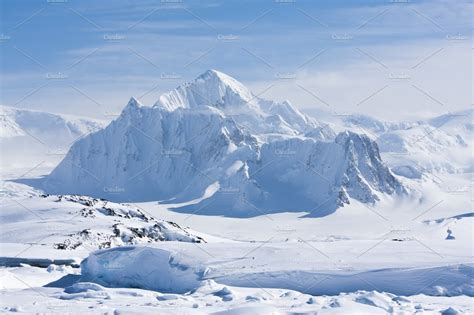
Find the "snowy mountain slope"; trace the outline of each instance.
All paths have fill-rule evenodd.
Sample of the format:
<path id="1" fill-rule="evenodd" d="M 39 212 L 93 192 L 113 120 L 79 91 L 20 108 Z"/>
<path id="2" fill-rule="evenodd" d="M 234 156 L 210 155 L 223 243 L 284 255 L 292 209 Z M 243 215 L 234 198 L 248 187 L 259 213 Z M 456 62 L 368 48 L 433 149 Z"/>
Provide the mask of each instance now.
<path id="1" fill-rule="evenodd" d="M 2 211 L 0 215 L 2 226 L 0 233 L 1 243 L 41 244 L 47 248 L 43 250 L 85 250 L 89 251 L 101 248 L 106 248 L 118 246 L 174 240 L 188 242 L 204 242 L 202 238 L 191 233 L 175 223 L 156 219 L 142 210 L 132 205 L 115 203 L 85 196 L 69 195 L 39 195 L 26 198 L 7 199 L 2 201 Z"/>
<path id="2" fill-rule="evenodd" d="M 239 185 L 225 178 L 219 181 L 219 190 L 208 199 L 181 211 L 189 211 L 198 208 L 200 213 L 213 214 L 222 214 L 221 209 L 231 207 L 236 213 L 250 208 L 255 216 L 280 209 L 290 211 L 309 211 L 311 216 L 324 216 L 349 203 L 350 198 L 363 202 L 371 204 L 379 200 L 379 193 L 393 194 L 401 193 L 405 190 L 381 162 L 377 149 L 367 137 L 348 132 L 338 135 L 335 142 L 320 142 L 310 138 L 304 139 L 295 138 L 282 140 L 277 140 L 261 145 L 259 160 L 240 162 L 241 167 L 238 172 L 242 173 L 242 177 L 246 179 L 245 186 Z M 256 186 L 247 187 L 250 179 Z M 256 187 L 260 194 L 256 195 Z"/>
<path id="3" fill-rule="evenodd" d="M 244 134 L 232 119 L 226 119 L 219 113 L 209 108 L 198 111 L 194 111 L 178 109 L 170 112 L 139 105 L 137 101 L 132 99 L 124 110 L 119 119 L 113 122 L 104 130 L 86 137 L 73 146 L 67 157 L 51 175 L 52 179 L 56 178 L 69 189 L 86 189 L 85 194 L 104 193 L 104 187 L 119 187 L 124 193 L 111 196 L 118 198 L 125 196 L 137 196 L 158 199 L 166 199 L 171 198 L 187 187 L 191 198 L 198 198 L 202 193 L 202 189 L 210 185 L 209 179 L 200 173 L 218 162 L 225 164 L 228 156 L 240 155 L 243 150 L 247 155 L 255 151 L 251 146 L 256 146 L 256 139 Z M 193 179 L 197 187 L 189 185 Z M 72 182 L 79 178 L 77 185 Z"/>
<path id="4" fill-rule="evenodd" d="M 99 129 L 103 127 L 105 123 L 101 121 L 66 115 L 62 115 L 38 111 L 14 108 L 15 107 L 0 106 L 0 146 L 2 149 L 1 160 L 2 164 L 8 164 L 10 168 L 32 168 L 39 163 L 48 164 L 50 168 L 55 166 L 67 151 L 73 142 L 82 136 Z"/>
<path id="5" fill-rule="evenodd" d="M 303 133 L 316 128 L 319 124 L 299 112 L 288 103 L 278 104 L 256 98 L 241 84 L 227 76 L 216 71 L 208 71 L 193 82 L 162 96 L 155 106 L 147 108 L 132 98 L 119 117 L 106 128 L 82 139 L 73 146 L 66 157 L 47 179 L 46 190 L 56 193 L 72 193 L 106 197 L 116 200 L 170 200 L 174 202 L 197 201 L 181 209 L 186 211 L 240 216 L 257 215 L 266 212 L 297 210 L 309 211 L 318 206 L 321 216 L 330 213 L 353 198 L 366 203 L 378 201 L 380 194 L 404 193 L 404 189 L 381 161 L 376 144 L 366 137 L 351 133 L 342 133 L 333 140 L 326 139 L 322 130 L 318 137 L 305 137 Z M 106 193 L 108 187 L 119 187 L 123 192 L 110 196 Z M 203 95 L 210 103 L 202 102 L 197 96 Z"/>

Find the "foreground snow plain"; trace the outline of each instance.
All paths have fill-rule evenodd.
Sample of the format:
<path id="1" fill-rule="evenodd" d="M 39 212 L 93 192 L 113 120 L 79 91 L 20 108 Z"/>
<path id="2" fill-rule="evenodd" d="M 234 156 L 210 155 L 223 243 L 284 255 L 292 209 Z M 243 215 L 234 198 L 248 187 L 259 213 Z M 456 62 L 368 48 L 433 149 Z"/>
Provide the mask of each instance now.
<path id="1" fill-rule="evenodd" d="M 73 250 L 57 250 L 52 246 L 63 239 L 60 232 L 84 229 L 88 218 L 70 220 L 71 205 L 51 207 L 52 197 L 44 198 L 27 186 L 9 182 L 3 188 L 10 190 L 10 196 L 2 200 L 2 239 L 1 254 L 4 264 L 1 271 L 2 294 L 1 307 L 3 312 L 14 311 L 29 314 L 33 313 L 186 314 L 279 314 L 311 313 L 326 314 L 440 314 L 472 313 L 472 216 L 449 208 L 426 211 L 429 207 L 416 205 L 407 201 L 404 205 L 388 200 L 375 210 L 355 204 L 324 218 L 311 218 L 302 213 L 283 213 L 244 219 L 179 213 L 169 210 L 169 206 L 151 202 L 133 205 L 150 216 L 178 223 L 188 233 L 201 237 L 205 242 L 174 242 L 146 243 L 96 251 L 94 245 L 86 244 Z M 34 215 L 42 210 L 55 211 L 55 218 L 40 219 Z M 5 263 L 4 257 L 17 257 L 14 265 Z M 445 194 L 457 202 L 463 208 L 459 195 Z M 448 228 L 455 239 L 446 241 Z M 103 225 L 104 230 L 109 229 L 105 217 Z M 57 227 L 53 233 L 46 226 Z M 62 210 L 65 216 L 57 218 Z"/>

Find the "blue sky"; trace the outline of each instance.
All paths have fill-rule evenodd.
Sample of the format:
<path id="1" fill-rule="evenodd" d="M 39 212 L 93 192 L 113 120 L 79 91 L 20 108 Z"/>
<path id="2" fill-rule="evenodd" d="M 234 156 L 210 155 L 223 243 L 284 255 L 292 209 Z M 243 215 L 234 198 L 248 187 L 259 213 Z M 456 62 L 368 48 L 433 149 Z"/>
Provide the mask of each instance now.
<path id="1" fill-rule="evenodd" d="M 314 112 L 321 109 L 335 113 L 361 112 L 387 119 L 427 116 L 470 107 L 472 103 L 472 51 L 471 42 L 472 4 L 468 1 L 317 1 L 286 0 L 248 1 L 190 1 L 186 0 L 138 1 L 84 1 L 64 0 L 22 1 L 6 0 L 1 2 L 1 22 L 0 38 L 2 82 L 1 104 L 12 106 L 107 119 L 121 110 L 131 96 L 139 97 L 144 104 L 153 104 L 159 95 L 211 68 L 225 72 L 241 81 L 262 97 L 279 100 L 287 99 L 300 108 Z"/>

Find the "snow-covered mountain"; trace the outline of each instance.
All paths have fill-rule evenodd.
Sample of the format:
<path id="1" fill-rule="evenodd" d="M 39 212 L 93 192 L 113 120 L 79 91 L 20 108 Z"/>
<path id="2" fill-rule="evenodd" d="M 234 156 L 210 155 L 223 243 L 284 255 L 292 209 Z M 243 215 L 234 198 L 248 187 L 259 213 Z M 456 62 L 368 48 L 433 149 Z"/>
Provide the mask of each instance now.
<path id="1" fill-rule="evenodd" d="M 67 141 L 71 141 L 80 136 L 104 126 L 104 122 L 96 120 L 68 115 L 56 114 L 45 112 L 4 106 L 0 106 L 0 138 L 22 137 L 31 134 L 49 144 L 54 145 L 60 145 Z"/>
<path id="2" fill-rule="evenodd" d="M 0 145 L 2 149 L 1 160 L 2 164 L 7 164 L 10 168 L 32 168 L 40 163 L 56 165 L 58 158 L 62 158 L 73 142 L 82 136 L 106 126 L 104 122 L 96 120 L 66 115 L 23 109 L 5 106 L 0 106 Z"/>
<path id="3" fill-rule="evenodd" d="M 119 117 L 103 130 L 91 134 L 74 144 L 65 158 L 47 178 L 45 187 L 49 192 L 83 194 L 124 201 L 137 200 L 168 200 L 174 203 L 188 203 L 176 210 L 204 214 L 223 214 L 233 216 L 257 215 L 277 211 L 309 211 L 316 216 L 328 214 L 354 199 L 366 203 L 374 203 L 384 194 L 402 194 L 405 189 L 382 162 L 377 145 L 369 137 L 351 132 L 342 132 L 336 136 L 330 127 L 301 113 L 287 101 L 280 103 L 264 100 L 254 95 L 238 81 L 216 70 L 210 70 L 191 82 L 161 96 L 153 107 L 144 106 L 132 98 Z M 121 191 L 112 195 L 108 193 L 111 188 Z"/>
<path id="4" fill-rule="evenodd" d="M 474 109 L 449 113 L 426 120 L 421 120 L 410 122 L 397 122 L 399 123 L 381 121 L 367 116 L 359 115 L 353 115 L 345 117 L 340 128 L 348 129 L 365 133 L 378 143 L 381 152 L 387 162 L 395 173 L 408 177 L 419 177 L 424 172 L 464 173 L 473 171 L 474 159 L 472 154 L 473 150 L 474 123 L 473 118 Z"/>

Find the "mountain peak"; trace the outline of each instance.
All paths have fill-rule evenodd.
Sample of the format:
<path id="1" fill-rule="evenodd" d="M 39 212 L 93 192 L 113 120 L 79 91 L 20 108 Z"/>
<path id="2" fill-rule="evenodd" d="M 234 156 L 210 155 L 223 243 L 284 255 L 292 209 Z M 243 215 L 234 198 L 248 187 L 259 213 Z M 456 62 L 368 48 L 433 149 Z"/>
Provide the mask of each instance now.
<path id="1" fill-rule="evenodd" d="M 127 107 L 140 107 L 144 106 L 134 97 L 131 97 L 128 102 Z"/>
<path id="2" fill-rule="evenodd" d="M 126 112 L 134 112 L 140 108 L 144 106 L 144 105 L 139 102 L 135 97 L 131 97 L 128 102 L 123 111 Z"/>
<path id="3" fill-rule="evenodd" d="M 191 82 L 182 85 L 170 92 L 162 95 L 154 106 L 167 109 L 172 111 L 178 108 L 194 108 L 202 106 L 210 106 L 219 108 L 226 107 L 236 107 L 241 105 L 245 105 L 254 98 L 253 94 L 240 82 L 228 75 L 216 70 L 211 69 L 206 71 Z"/>
<path id="4" fill-rule="evenodd" d="M 239 81 L 232 77 L 222 72 L 212 69 L 210 69 L 205 72 L 196 78 L 193 82 L 188 85 L 191 87 L 200 90 L 204 92 L 208 92 L 219 96 L 223 99 L 227 96 L 231 95 L 236 96 L 245 103 L 253 98 L 253 94 L 248 90 L 246 86 Z"/>
<path id="5" fill-rule="evenodd" d="M 209 83 L 213 84 L 214 83 L 218 83 L 231 87 L 231 88 L 238 87 L 246 89 L 243 84 L 234 78 L 222 72 L 213 69 L 209 69 L 199 76 L 194 80 L 194 83 L 203 81 Z"/>
<path id="6" fill-rule="evenodd" d="M 257 97 L 239 81 L 224 73 L 210 68 L 192 81 L 179 86 L 170 92 L 161 95 L 153 107 L 155 109 L 172 112 L 178 109 L 193 110 L 211 109 L 211 112 L 217 112 L 236 121 L 240 126 L 245 126 L 254 133 L 273 133 L 296 134 L 303 133 L 320 126 L 315 121 L 305 116 L 288 101 L 280 102 L 270 101 Z M 329 131 L 325 136 L 317 138 L 333 138 Z"/>
<path id="7" fill-rule="evenodd" d="M 233 79 L 228 75 L 224 73 L 214 69 L 209 69 L 197 77 L 197 79 L 202 78 L 204 78 L 202 79 L 215 76 L 220 77 L 227 77 Z"/>
<path id="8" fill-rule="evenodd" d="M 131 97 L 128 102 L 127 104 L 122 111 L 121 115 L 129 116 L 131 117 L 135 117 L 139 112 L 140 114 L 140 108 L 144 107 L 144 105 L 138 101 L 135 97 Z"/>

